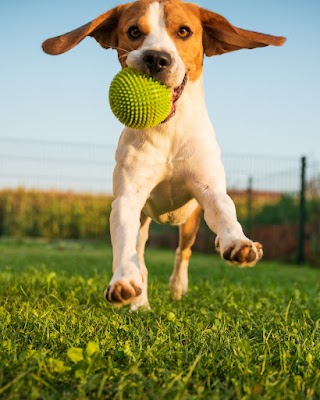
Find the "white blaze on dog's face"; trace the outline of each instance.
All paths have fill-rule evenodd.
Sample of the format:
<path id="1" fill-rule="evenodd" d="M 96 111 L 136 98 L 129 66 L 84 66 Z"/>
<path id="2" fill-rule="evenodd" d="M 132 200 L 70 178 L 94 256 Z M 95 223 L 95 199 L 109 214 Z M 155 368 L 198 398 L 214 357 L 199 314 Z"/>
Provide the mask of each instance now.
<path id="1" fill-rule="evenodd" d="M 182 82 L 186 74 L 191 81 L 197 78 L 201 74 L 203 56 L 202 43 L 202 29 L 200 21 L 192 11 L 192 6 L 183 3 L 173 6 L 170 2 L 162 3 L 155 1 L 146 6 L 142 3 L 136 3 L 132 5 L 132 12 L 123 13 L 123 17 L 119 20 L 118 36 L 119 58 L 122 65 L 131 67 L 153 76 L 172 88 L 179 86 Z M 125 49 L 127 52 L 120 51 Z"/>

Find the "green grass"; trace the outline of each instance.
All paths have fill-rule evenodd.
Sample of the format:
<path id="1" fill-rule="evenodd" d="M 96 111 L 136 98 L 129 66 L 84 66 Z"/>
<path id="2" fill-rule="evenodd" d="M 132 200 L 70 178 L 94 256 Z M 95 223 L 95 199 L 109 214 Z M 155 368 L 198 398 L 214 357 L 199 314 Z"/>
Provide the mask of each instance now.
<path id="1" fill-rule="evenodd" d="M 111 249 L 106 246 L 73 243 L 17 242 L 7 240 L 0 243 L 0 399 L 245 399 L 320 399 L 320 270 L 277 263 L 262 262 L 252 269 L 240 269 L 226 265 L 215 255 L 193 254 L 190 267 L 190 289 L 186 297 L 180 302 L 171 301 L 168 288 L 168 278 L 171 272 L 174 255 L 172 251 L 147 250 L 150 282 L 149 292 L 152 311 L 131 314 L 127 308 L 115 309 L 105 304 L 102 294 L 111 277 Z"/>

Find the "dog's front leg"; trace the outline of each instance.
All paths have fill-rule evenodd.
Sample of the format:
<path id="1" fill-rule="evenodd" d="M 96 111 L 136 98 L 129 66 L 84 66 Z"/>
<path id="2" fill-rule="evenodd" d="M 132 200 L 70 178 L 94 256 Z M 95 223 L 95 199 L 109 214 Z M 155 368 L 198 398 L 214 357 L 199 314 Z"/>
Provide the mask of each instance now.
<path id="1" fill-rule="evenodd" d="M 143 257 L 143 248 L 147 239 L 149 219 L 140 219 L 142 210 L 153 189 L 163 178 L 166 159 L 160 150 L 152 145 L 144 136 L 126 129 L 120 141 L 117 153 L 117 163 L 113 175 L 115 199 L 112 204 L 112 209 L 110 217 L 110 228 L 113 251 L 113 276 L 108 287 L 105 292 L 105 298 L 110 302 L 120 305 L 131 303 L 132 310 L 144 307 L 148 308 L 147 285 L 147 272 Z"/>
<path id="2" fill-rule="evenodd" d="M 105 292 L 105 298 L 110 302 L 120 305 L 135 302 L 139 299 L 139 306 L 148 306 L 146 282 L 147 278 L 144 268 L 140 268 L 138 257 L 136 249 L 139 235 L 140 225 L 140 215 L 147 196 L 132 190 L 128 190 L 114 200 L 110 217 L 110 224 L 111 238 L 113 249 L 113 277 L 108 287 Z"/>
<path id="3" fill-rule="evenodd" d="M 222 257 L 227 260 L 242 267 L 247 266 L 254 266 L 261 258 L 263 254 L 262 246 L 259 242 L 254 242 L 244 235 L 241 225 L 237 220 L 235 207 L 233 202 L 229 196 L 225 193 L 215 193 L 212 198 L 212 201 L 208 200 L 204 215 L 207 223 L 217 233 L 216 242 L 215 242 L 217 250 L 219 250 Z"/>
<path id="4" fill-rule="evenodd" d="M 247 266 L 254 266 L 261 258 L 263 254 L 262 245 L 247 238 L 244 234 L 241 226 L 237 219 L 235 206 L 232 200 L 227 194 L 223 184 L 212 182 L 212 184 L 197 186 L 196 195 L 198 201 L 204 210 L 204 219 L 211 230 L 217 235 L 216 240 L 216 247 L 219 251 L 222 257 L 227 260 L 242 267 Z"/>

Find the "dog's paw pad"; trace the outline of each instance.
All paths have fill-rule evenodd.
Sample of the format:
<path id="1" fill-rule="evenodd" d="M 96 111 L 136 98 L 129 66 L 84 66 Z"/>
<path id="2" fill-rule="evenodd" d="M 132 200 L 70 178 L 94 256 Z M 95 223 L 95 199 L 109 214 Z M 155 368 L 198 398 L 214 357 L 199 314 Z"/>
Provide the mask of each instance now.
<path id="1" fill-rule="evenodd" d="M 257 242 L 245 241 L 237 241 L 239 242 L 234 242 L 229 245 L 224 251 L 222 255 L 224 259 L 238 265 L 243 267 L 248 266 L 254 266 L 261 258 L 263 254 L 263 250 L 261 244 Z"/>
<path id="2" fill-rule="evenodd" d="M 130 303 L 131 302 L 142 293 L 142 288 L 137 285 L 133 281 L 127 282 L 120 281 L 112 285 L 109 285 L 105 292 L 105 297 L 108 302 L 122 304 Z"/>

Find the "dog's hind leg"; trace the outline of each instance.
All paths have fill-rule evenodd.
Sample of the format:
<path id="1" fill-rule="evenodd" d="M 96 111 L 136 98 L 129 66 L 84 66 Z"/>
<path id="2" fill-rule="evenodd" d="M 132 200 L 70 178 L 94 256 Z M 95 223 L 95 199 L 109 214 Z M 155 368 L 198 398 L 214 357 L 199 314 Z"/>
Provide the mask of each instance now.
<path id="1" fill-rule="evenodd" d="M 140 221 L 141 225 L 139 235 L 137 247 L 137 253 L 139 264 L 141 275 L 142 273 L 143 283 L 142 291 L 141 295 L 134 300 L 131 305 L 131 310 L 135 311 L 142 307 L 143 308 L 150 309 L 148 299 L 148 295 L 147 291 L 148 287 L 148 271 L 145 262 L 144 256 L 145 246 L 149 236 L 149 228 L 151 221 L 151 217 L 146 216 L 142 211 Z"/>
<path id="2" fill-rule="evenodd" d="M 196 237 L 200 224 L 202 213 L 202 209 L 199 205 L 184 224 L 180 225 L 179 230 L 179 245 L 176 251 L 176 255 L 175 260 L 174 269 L 169 282 L 171 292 L 173 297 L 178 300 L 187 292 L 188 288 L 188 270 L 189 260 L 192 253 L 191 248 L 195 241 Z"/>

